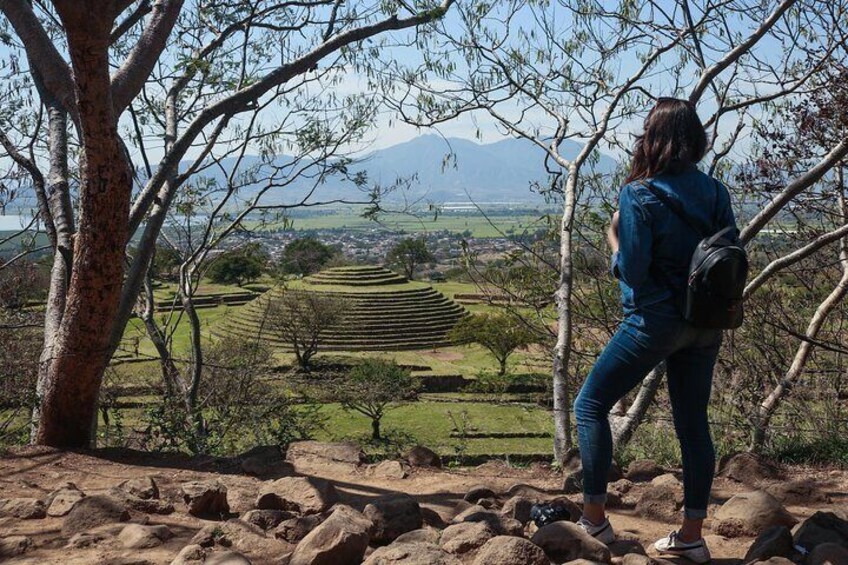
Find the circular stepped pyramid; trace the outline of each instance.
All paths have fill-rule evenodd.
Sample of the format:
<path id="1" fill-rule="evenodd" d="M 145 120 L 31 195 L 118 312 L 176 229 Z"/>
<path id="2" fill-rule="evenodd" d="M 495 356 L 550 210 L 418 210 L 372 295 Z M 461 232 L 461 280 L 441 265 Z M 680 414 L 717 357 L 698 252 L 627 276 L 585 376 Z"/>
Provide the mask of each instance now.
<path id="1" fill-rule="evenodd" d="M 276 287 L 239 309 L 212 333 L 223 336 L 232 335 L 253 338 L 260 336 L 277 346 L 286 349 L 288 345 L 273 334 L 267 321 L 268 303 L 285 292 L 317 292 L 339 298 L 346 302 L 345 314 L 341 322 L 324 333 L 321 348 L 325 351 L 381 351 L 436 348 L 451 345 L 447 334 L 467 312 L 460 306 L 427 284 L 411 281 L 383 267 L 343 267 L 329 269 L 304 278 L 286 288 Z"/>

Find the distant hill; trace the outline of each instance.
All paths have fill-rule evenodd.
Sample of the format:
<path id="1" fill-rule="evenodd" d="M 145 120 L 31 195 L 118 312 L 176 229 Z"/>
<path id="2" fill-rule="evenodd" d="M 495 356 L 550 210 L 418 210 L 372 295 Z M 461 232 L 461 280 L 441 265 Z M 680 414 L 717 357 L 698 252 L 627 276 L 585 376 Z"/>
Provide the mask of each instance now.
<path id="1" fill-rule="evenodd" d="M 504 202 L 533 203 L 541 202 L 542 198 L 530 190 L 531 182 L 545 182 L 544 152 L 532 143 L 522 139 L 505 139 L 491 144 L 481 144 L 462 138 L 444 138 L 434 135 L 423 135 L 406 142 L 366 154 L 351 167 L 351 172 L 365 172 L 370 185 L 392 186 L 398 179 L 414 178 L 411 184 L 402 195 L 398 193 L 388 198 L 441 203 L 473 200 L 478 203 Z M 353 199 L 359 195 L 350 183 L 332 177 L 314 193 L 314 200 Z M 290 203 L 303 197 L 311 187 L 308 181 L 294 183 L 282 190 L 266 195 L 267 202 Z M 596 169 L 600 172 L 611 172 L 616 166 L 615 159 L 602 154 Z M 563 155 L 574 158 L 583 146 L 575 142 L 567 140 L 562 147 Z M 290 161 L 290 157 L 279 157 L 275 163 L 279 165 Z M 251 167 L 256 161 L 248 158 L 243 163 Z M 218 173 L 218 183 L 224 182 L 223 174 Z M 224 160 L 224 167 L 233 162 Z"/>
<path id="2" fill-rule="evenodd" d="M 488 144 L 482 144 L 459 138 L 445 138 L 435 135 L 422 135 L 409 141 L 369 153 L 356 162 L 351 168 L 351 172 L 365 172 L 370 185 L 391 186 L 397 179 L 416 177 L 404 194 L 397 193 L 386 200 L 405 198 L 409 201 L 420 201 L 436 203 L 473 201 L 477 203 L 505 202 L 534 204 L 542 201 L 541 197 L 530 190 L 531 182 L 545 182 L 544 151 L 527 140 L 511 138 Z M 350 182 L 331 178 L 314 193 L 312 200 L 363 199 Z M 275 204 L 298 202 L 311 188 L 311 181 L 304 179 L 284 188 L 274 189 L 266 195 L 265 202 Z M 595 168 L 599 172 L 611 172 L 616 166 L 616 160 L 602 153 Z M 563 155 L 573 159 L 583 146 L 573 141 L 565 141 L 561 148 Z M 222 186 L 226 183 L 225 173 L 215 166 L 204 172 Z M 35 200 L 26 198 L 15 203 L 21 210 L 35 207 Z M 245 168 L 253 167 L 258 161 L 258 157 L 248 156 L 242 161 Z M 257 186 L 245 189 L 239 195 L 247 199 L 258 190 Z M 274 163 L 279 166 L 291 162 L 291 157 L 279 156 Z M 222 164 L 227 173 L 234 163 L 234 159 L 223 159 Z M 180 170 L 187 170 L 189 163 L 183 162 Z M 139 181 L 144 182 L 144 174 L 139 170 Z"/>

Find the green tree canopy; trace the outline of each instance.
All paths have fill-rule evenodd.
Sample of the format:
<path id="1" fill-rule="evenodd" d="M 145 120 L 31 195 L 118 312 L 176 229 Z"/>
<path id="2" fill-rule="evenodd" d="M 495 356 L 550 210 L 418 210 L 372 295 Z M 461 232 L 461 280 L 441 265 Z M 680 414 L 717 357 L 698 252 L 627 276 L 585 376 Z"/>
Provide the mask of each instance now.
<path id="1" fill-rule="evenodd" d="M 372 440 L 381 441 L 381 421 L 386 412 L 402 403 L 415 397 L 417 390 L 417 383 L 408 370 L 401 367 L 395 362 L 371 357 L 352 369 L 338 392 L 340 402 L 345 409 L 357 412 L 371 419 L 372 427 Z"/>
<path id="2" fill-rule="evenodd" d="M 309 275 L 320 270 L 336 255 L 336 251 L 312 236 L 307 236 L 293 241 L 285 247 L 279 267 L 282 274 L 290 274 Z"/>
<path id="3" fill-rule="evenodd" d="M 501 313 L 497 314 L 484 313 L 470 316 L 462 319 L 450 333 L 450 339 L 456 343 L 477 343 L 489 350 L 499 363 L 499 375 L 505 375 L 508 359 L 518 348 L 525 347 L 537 342 L 537 338 L 529 328 L 520 320 L 513 316 Z"/>
<path id="4" fill-rule="evenodd" d="M 267 255 L 259 244 L 250 244 L 238 249 L 224 253 L 213 261 L 207 272 L 207 277 L 215 283 L 224 284 L 235 284 L 239 286 L 256 280 L 265 271 L 268 259 Z"/>
<path id="5" fill-rule="evenodd" d="M 421 264 L 433 261 L 434 257 L 428 248 L 425 240 L 422 236 L 421 238 L 406 238 L 402 240 L 389 251 L 386 257 L 386 261 L 387 265 L 401 269 L 408 279 L 413 280 L 415 271 Z"/>

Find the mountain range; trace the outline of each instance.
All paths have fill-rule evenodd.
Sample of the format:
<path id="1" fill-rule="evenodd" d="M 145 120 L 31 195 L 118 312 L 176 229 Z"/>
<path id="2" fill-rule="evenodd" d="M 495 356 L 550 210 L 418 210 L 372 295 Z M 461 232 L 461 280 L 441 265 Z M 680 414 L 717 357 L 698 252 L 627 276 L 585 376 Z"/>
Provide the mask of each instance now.
<path id="1" fill-rule="evenodd" d="M 534 203 L 542 201 L 542 197 L 531 189 L 531 184 L 546 181 L 547 177 L 544 166 L 544 151 L 531 142 L 523 139 L 509 138 L 485 145 L 461 138 L 444 138 L 434 135 L 423 135 L 406 142 L 370 152 L 349 167 L 351 173 L 364 172 L 370 186 L 391 186 L 399 179 L 409 179 L 403 190 L 391 194 L 386 200 L 404 198 L 408 201 L 421 201 L 435 203 L 473 201 L 479 203 L 505 202 L 516 203 Z M 315 192 L 313 200 L 354 199 L 358 194 L 350 182 L 331 177 Z M 267 202 L 276 204 L 295 202 L 302 198 L 311 187 L 310 181 L 304 179 L 265 197 Z M 594 167 L 596 171 L 606 173 L 614 170 L 617 162 L 611 157 L 602 153 Z M 583 147 L 575 141 L 565 141 L 560 148 L 565 158 L 574 158 Z M 291 157 L 278 157 L 274 164 L 290 163 Z M 224 182 L 221 173 L 218 182 Z M 259 187 L 246 189 L 251 192 Z M 250 166 L 249 160 L 243 162 Z"/>

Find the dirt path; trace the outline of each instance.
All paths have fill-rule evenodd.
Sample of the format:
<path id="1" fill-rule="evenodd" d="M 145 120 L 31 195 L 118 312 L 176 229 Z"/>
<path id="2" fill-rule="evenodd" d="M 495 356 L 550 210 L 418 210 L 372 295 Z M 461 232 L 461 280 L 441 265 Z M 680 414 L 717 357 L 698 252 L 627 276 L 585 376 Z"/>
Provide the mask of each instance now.
<path id="1" fill-rule="evenodd" d="M 61 534 L 63 518 L 21 520 L 10 517 L 0 517 L 0 536 L 23 535 L 32 539 L 34 546 L 21 556 L 7 561 L 18 563 L 49 563 L 168 564 L 198 531 L 211 522 L 188 515 L 179 495 L 179 484 L 194 480 L 219 479 L 227 486 L 231 512 L 241 513 L 251 509 L 262 480 L 243 474 L 237 461 L 150 454 L 121 450 L 102 450 L 91 452 L 60 452 L 47 449 L 26 448 L 7 453 L 0 458 L 0 498 L 43 497 L 70 481 L 87 495 L 104 494 L 124 480 L 150 476 L 159 484 L 162 498 L 174 503 L 176 511 L 168 515 L 144 515 L 133 511 L 132 520 L 167 525 L 176 535 L 161 546 L 142 550 L 125 550 L 115 543 L 104 543 L 82 548 L 66 548 L 69 539 Z M 472 486 L 485 485 L 497 493 L 504 493 L 514 484 L 523 483 L 556 496 L 562 484 L 562 476 L 543 466 L 518 469 L 495 463 L 469 468 L 450 470 L 410 469 L 408 478 L 376 478 L 372 468 L 318 459 L 297 460 L 295 469 L 298 474 L 325 478 L 336 486 L 342 502 L 360 509 L 371 499 L 392 492 L 405 492 L 415 497 L 421 505 L 434 511 L 445 521 L 452 519 L 457 504 Z M 791 476 L 812 480 L 817 486 L 820 500 L 813 507 L 787 506 L 799 521 L 816 511 L 848 508 L 848 472 L 796 468 L 789 471 Z M 611 510 L 611 520 L 618 534 L 639 540 L 647 549 L 652 542 L 668 533 L 675 526 L 642 518 L 632 509 Z M 711 534 L 708 539 L 717 565 L 737 564 L 752 542 L 751 538 L 725 538 Z M 751 489 L 732 480 L 720 478 L 715 483 L 711 513 L 734 494 Z M 280 562 L 260 553 L 250 556 L 254 563 Z M 292 548 L 279 542 L 280 556 Z M 646 485 L 636 484 L 633 491 L 635 497 Z M 577 502 L 580 495 L 570 495 Z"/>

